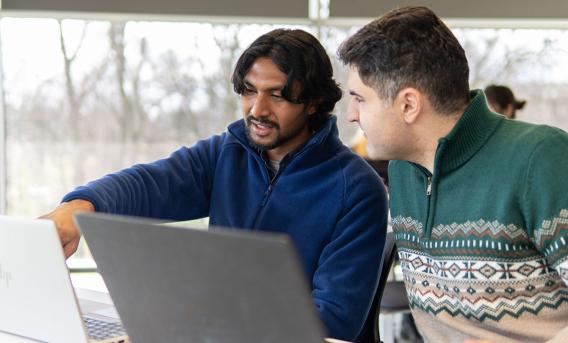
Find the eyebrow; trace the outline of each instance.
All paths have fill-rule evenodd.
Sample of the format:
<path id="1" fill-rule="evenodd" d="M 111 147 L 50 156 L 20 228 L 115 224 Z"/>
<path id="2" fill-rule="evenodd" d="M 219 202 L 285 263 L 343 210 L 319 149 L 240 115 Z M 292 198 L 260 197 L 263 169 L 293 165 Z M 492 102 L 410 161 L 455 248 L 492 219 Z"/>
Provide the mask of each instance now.
<path id="1" fill-rule="evenodd" d="M 270 92 L 275 91 L 281 91 L 284 89 L 284 85 L 280 86 L 277 86 L 266 89 Z M 245 79 L 244 82 L 245 86 L 249 88 L 256 89 L 257 89 L 254 85 Z"/>
<path id="2" fill-rule="evenodd" d="M 349 90 L 349 94 L 352 96 L 355 96 L 363 98 L 363 96 L 362 96 L 356 92 L 352 90 Z"/>

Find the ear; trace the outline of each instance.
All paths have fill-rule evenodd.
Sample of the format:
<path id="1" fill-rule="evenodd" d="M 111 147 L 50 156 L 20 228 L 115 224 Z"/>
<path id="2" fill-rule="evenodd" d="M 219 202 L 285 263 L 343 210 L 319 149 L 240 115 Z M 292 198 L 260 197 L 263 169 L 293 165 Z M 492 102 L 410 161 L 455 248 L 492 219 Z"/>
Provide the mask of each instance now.
<path id="1" fill-rule="evenodd" d="M 410 124 L 414 123 L 418 118 L 423 108 L 425 99 L 423 94 L 416 89 L 411 87 L 407 87 L 399 91 L 395 100 L 396 104 L 400 111 L 401 116 L 405 123 Z"/>
<path id="2" fill-rule="evenodd" d="M 513 104 L 508 104 L 506 108 L 502 111 L 502 114 L 506 116 L 507 118 L 511 118 L 513 117 L 514 109 Z"/>
<path id="3" fill-rule="evenodd" d="M 311 102 L 310 103 L 306 105 L 305 109 L 308 115 L 311 115 L 315 113 L 317 109 L 317 107 L 315 103 Z"/>

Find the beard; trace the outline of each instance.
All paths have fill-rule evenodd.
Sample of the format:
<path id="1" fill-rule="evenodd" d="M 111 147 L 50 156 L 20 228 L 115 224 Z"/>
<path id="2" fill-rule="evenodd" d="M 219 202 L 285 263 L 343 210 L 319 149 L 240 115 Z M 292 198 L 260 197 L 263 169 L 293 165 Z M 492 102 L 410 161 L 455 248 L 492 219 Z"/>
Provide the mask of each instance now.
<path id="1" fill-rule="evenodd" d="M 282 132 L 279 124 L 267 119 L 253 117 L 251 114 L 247 115 L 245 122 L 245 129 L 248 141 L 251 146 L 261 151 L 265 151 L 274 149 L 286 143 L 295 138 L 302 133 L 308 124 L 308 117 L 307 113 L 302 113 L 302 118 L 306 118 L 300 123 L 298 123 L 288 129 L 287 132 Z M 262 143 L 254 139 L 251 133 L 251 126 L 254 123 L 261 124 L 269 127 L 276 131 L 276 137 L 270 141 Z"/>

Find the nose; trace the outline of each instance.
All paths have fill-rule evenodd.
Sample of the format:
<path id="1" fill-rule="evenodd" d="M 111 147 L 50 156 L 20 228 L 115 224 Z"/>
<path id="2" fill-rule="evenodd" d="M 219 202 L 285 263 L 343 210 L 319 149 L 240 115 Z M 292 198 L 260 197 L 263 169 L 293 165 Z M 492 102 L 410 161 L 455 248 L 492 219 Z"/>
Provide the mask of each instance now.
<path id="1" fill-rule="evenodd" d="M 353 99 L 352 98 L 349 102 L 347 110 L 347 118 L 349 122 L 359 122 L 359 113 L 357 109 Z"/>
<path id="2" fill-rule="evenodd" d="M 250 111 L 252 115 L 256 117 L 267 116 L 270 112 L 270 108 L 269 97 L 268 97 L 263 94 L 258 94 L 254 100 L 254 102 Z"/>

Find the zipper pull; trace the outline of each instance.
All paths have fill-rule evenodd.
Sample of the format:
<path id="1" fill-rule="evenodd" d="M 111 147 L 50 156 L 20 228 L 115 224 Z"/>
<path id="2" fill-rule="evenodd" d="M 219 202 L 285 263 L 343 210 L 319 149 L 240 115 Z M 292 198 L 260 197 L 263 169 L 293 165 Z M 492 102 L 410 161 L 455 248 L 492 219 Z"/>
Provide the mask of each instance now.
<path id="1" fill-rule="evenodd" d="M 432 177 L 430 176 L 428 176 L 427 180 L 427 184 L 426 195 L 429 196 L 431 195 L 432 191 Z"/>
<path id="2" fill-rule="evenodd" d="M 270 183 L 268 188 L 266 192 L 265 193 L 264 198 L 261 204 L 261 207 L 264 207 L 266 204 L 271 193 L 272 189 L 272 183 Z"/>

